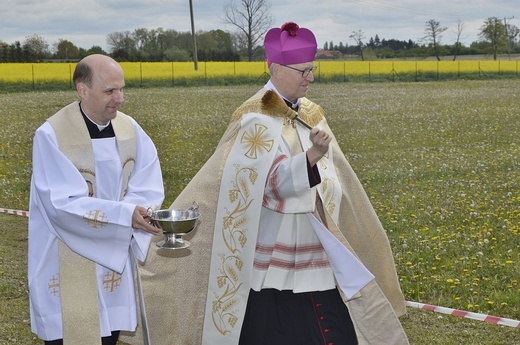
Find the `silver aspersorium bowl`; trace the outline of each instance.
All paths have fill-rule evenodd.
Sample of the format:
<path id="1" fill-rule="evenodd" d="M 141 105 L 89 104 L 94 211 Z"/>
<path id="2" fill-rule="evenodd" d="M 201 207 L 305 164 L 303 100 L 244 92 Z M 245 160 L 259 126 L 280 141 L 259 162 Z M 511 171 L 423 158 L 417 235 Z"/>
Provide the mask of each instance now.
<path id="1" fill-rule="evenodd" d="M 193 230 L 200 215 L 198 211 L 189 209 L 188 210 L 176 209 L 169 210 L 159 210 L 152 213 L 151 219 L 159 224 L 163 231 L 167 233 L 186 234 Z"/>
<path id="2" fill-rule="evenodd" d="M 162 230 L 166 238 L 162 241 L 158 242 L 157 246 L 164 249 L 180 249 L 190 247 L 190 242 L 183 240 L 182 236 L 192 231 L 198 223 L 200 215 L 198 211 L 198 204 L 194 202 L 193 206 L 187 209 L 174 209 L 158 210 L 153 212 L 150 217 Z"/>

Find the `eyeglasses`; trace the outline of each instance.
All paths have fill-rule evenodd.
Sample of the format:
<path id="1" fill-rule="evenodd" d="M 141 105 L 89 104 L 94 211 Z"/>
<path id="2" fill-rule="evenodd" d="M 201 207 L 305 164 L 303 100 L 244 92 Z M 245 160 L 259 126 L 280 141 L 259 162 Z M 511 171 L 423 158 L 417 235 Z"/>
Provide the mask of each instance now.
<path id="1" fill-rule="evenodd" d="M 319 66 L 313 66 L 312 68 L 303 70 L 299 69 L 286 65 L 281 64 L 281 66 L 283 66 L 287 68 L 301 72 L 303 78 L 307 78 L 311 73 L 314 75 L 318 67 Z"/>

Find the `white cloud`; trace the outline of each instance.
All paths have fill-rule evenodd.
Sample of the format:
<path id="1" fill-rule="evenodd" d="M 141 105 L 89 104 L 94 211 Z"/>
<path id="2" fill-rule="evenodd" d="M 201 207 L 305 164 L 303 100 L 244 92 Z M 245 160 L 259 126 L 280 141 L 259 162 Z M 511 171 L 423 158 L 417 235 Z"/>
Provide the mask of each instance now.
<path id="1" fill-rule="evenodd" d="M 279 26 L 288 21 L 293 21 L 312 30 L 316 35 L 320 48 L 326 42 L 355 44 L 349 37 L 353 31 L 362 30 L 367 40 L 377 34 L 379 38 L 417 41 L 424 36 L 424 24 L 432 18 L 448 28 L 442 35 L 442 42 L 448 44 L 455 40 L 457 20 L 464 22 L 463 43 L 468 44 L 478 39 L 478 32 L 487 17 L 511 18 L 510 23 L 520 27 L 520 12 L 517 16 L 518 7 L 517 0 L 475 0 L 471 1 L 435 0 L 322 0 L 318 2 L 307 0 L 287 0 L 279 2 L 271 0 L 274 25 Z M 0 40 L 11 44 L 18 40 L 23 42 L 27 36 L 37 34 L 45 38 L 50 45 L 61 39 L 66 39 L 78 46 L 87 49 L 95 44 L 106 48 L 106 35 L 118 31 L 132 31 L 138 28 L 146 28 L 151 29 L 160 27 L 184 32 L 191 30 L 189 7 L 189 0 L 85 0 L 81 1 L 61 0 L 3 0 L 0 15 Z M 235 31 L 233 27 L 222 22 L 224 5 L 230 0 L 192 0 L 196 30 L 206 30 L 221 29 L 227 31 Z"/>

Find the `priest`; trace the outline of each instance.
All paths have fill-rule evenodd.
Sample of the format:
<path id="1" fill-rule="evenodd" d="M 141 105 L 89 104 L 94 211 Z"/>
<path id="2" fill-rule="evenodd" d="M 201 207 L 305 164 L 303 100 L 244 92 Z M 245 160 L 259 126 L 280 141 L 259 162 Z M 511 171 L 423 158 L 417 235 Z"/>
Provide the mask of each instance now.
<path id="1" fill-rule="evenodd" d="M 77 64 L 73 78 L 80 101 L 75 101 L 60 110 L 36 130 L 33 147 L 33 172 L 30 191 L 28 262 L 31 328 L 46 344 L 116 344 L 121 330 L 134 331 L 137 323 L 136 291 L 134 287 L 136 275 L 136 260 L 145 260 L 152 237 L 163 232 L 148 219 L 149 212 L 160 207 L 164 197 L 161 170 L 155 145 L 136 121 L 118 110 L 124 100 L 123 91 L 125 85 L 123 71 L 119 64 L 108 56 L 95 54 L 85 58 Z"/>

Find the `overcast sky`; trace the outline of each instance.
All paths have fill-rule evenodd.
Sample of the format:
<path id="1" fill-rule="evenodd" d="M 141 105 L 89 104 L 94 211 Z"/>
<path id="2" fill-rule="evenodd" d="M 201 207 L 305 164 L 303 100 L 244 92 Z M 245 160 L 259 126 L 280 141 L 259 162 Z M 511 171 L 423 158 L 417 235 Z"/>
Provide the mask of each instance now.
<path id="1" fill-rule="evenodd" d="M 271 0 L 271 10 L 275 26 L 280 26 L 287 21 L 293 21 L 302 26 L 310 29 L 316 34 L 319 49 L 327 42 L 356 44 L 349 36 L 355 31 L 362 30 L 366 40 L 377 35 L 382 39 L 412 40 L 418 42 L 425 34 L 425 23 L 432 18 L 448 29 L 442 34 L 441 43 L 450 45 L 456 40 L 457 24 L 459 20 L 464 24 L 461 40 L 466 46 L 478 39 L 479 29 L 488 17 L 497 17 L 520 28 L 520 0 L 314 0 Z M 160 27 L 183 32 L 191 31 L 189 0 L 2 0 L 0 10 L 0 41 L 11 44 L 18 40 L 23 43 L 26 37 L 36 34 L 42 36 L 51 47 L 60 39 L 68 40 L 79 47 L 88 49 L 96 44 L 107 50 L 106 39 L 108 34 L 119 31 L 132 31 L 138 28 L 156 29 Z M 235 28 L 223 22 L 224 5 L 232 0 L 192 0 L 195 23 L 195 29 L 207 31 L 217 29 L 234 32 Z"/>

